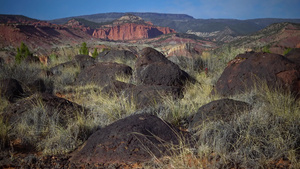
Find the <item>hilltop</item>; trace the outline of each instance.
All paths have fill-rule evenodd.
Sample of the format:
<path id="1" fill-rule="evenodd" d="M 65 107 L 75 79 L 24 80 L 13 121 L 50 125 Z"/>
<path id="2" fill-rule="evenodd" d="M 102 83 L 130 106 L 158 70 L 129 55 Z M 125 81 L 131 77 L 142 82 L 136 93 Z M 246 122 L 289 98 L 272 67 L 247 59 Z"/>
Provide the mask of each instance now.
<path id="1" fill-rule="evenodd" d="M 173 29 L 177 32 L 184 33 L 188 32 L 188 31 L 197 33 L 211 33 L 217 31 L 223 31 L 229 28 L 233 32 L 232 35 L 237 36 L 250 34 L 260 30 L 271 24 L 276 23 L 285 22 L 300 23 L 300 19 L 290 19 L 270 18 L 250 19 L 246 20 L 228 19 L 196 19 L 191 16 L 184 14 L 175 14 L 153 13 L 149 13 L 129 12 L 134 15 L 142 18 L 146 21 L 149 21 L 156 25 L 164 27 L 169 27 Z M 94 22 L 98 23 L 111 22 L 121 17 L 127 13 L 101 13 L 99 14 L 87 15 L 64 18 L 52 20 L 48 21 L 56 24 L 61 24 L 66 23 L 69 19 L 74 18 L 82 18 Z"/>
<path id="2" fill-rule="evenodd" d="M 257 49 L 261 48 L 260 49 L 264 48 L 269 51 L 273 53 L 283 54 L 286 49 L 291 48 L 300 48 L 300 24 L 294 23 L 282 22 L 284 23 L 278 23 L 272 24 L 265 28 L 255 33 L 248 36 L 244 36 L 239 39 L 238 39 L 228 44 L 233 47 L 237 47 L 242 46 L 246 48 Z"/>

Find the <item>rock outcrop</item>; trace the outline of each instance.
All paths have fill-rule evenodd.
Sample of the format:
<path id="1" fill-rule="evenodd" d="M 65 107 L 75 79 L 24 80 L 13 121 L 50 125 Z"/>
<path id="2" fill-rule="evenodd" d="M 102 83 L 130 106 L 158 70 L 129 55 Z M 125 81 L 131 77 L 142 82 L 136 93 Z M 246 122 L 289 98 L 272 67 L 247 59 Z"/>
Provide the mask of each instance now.
<path id="1" fill-rule="evenodd" d="M 107 40 L 121 41 L 142 39 L 153 38 L 159 36 L 163 34 L 175 33 L 175 30 L 172 29 L 167 27 L 163 27 L 153 26 L 153 24 L 148 22 L 143 21 L 142 18 L 129 14 L 128 14 L 124 16 L 115 21 L 112 25 L 108 25 L 101 27 L 103 28 L 96 29 L 92 35 L 93 37 L 102 39 Z"/>
<path id="2" fill-rule="evenodd" d="M 125 23 L 125 24 L 113 26 L 110 28 L 96 29 L 94 32 L 92 36 L 96 38 L 98 38 L 106 40 L 123 41 L 130 40 L 136 40 L 140 39 L 153 38 L 162 35 L 162 34 L 175 33 L 175 30 L 165 27 L 157 27 L 149 25 L 144 25 L 133 23 Z"/>
<path id="3" fill-rule="evenodd" d="M 286 57 L 297 64 L 300 65 L 300 48 L 295 48 L 293 49 L 284 56 Z"/>

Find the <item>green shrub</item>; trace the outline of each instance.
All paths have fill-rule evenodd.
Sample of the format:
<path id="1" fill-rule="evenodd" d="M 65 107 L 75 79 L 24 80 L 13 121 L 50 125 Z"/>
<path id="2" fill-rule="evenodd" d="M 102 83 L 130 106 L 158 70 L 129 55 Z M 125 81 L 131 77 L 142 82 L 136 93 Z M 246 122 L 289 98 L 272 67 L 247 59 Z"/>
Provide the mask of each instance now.
<path id="1" fill-rule="evenodd" d="M 92 57 L 95 58 L 98 56 L 97 48 L 95 48 L 93 54 L 92 52 Z"/>
<path id="2" fill-rule="evenodd" d="M 17 48 L 17 55 L 15 57 L 15 61 L 19 64 L 30 55 L 32 55 L 27 46 L 22 42 L 20 48 Z"/>
<path id="3" fill-rule="evenodd" d="M 89 55 L 89 50 L 88 50 L 86 42 L 83 42 L 80 48 L 79 52 L 80 53 L 78 54 Z"/>
<path id="4" fill-rule="evenodd" d="M 262 52 L 269 53 L 271 53 L 270 48 L 269 46 L 264 46 L 262 50 Z"/>
<path id="5" fill-rule="evenodd" d="M 289 53 L 292 49 L 293 48 L 287 48 L 283 53 L 284 56 Z"/>

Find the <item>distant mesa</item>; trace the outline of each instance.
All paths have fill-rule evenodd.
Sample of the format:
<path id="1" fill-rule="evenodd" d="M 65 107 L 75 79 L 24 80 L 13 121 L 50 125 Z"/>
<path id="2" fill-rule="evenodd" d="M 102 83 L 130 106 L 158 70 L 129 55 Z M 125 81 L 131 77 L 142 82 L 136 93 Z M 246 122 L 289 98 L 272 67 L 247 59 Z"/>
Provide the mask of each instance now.
<path id="1" fill-rule="evenodd" d="M 105 25 L 98 29 L 96 29 L 92 35 L 94 37 L 106 40 L 120 41 L 135 40 L 141 39 L 154 38 L 164 34 L 175 33 L 177 32 L 173 29 L 167 27 L 163 27 L 155 26 L 150 22 L 146 22 L 140 17 L 131 14 L 127 14 L 114 21 L 113 24 Z"/>
<path id="2" fill-rule="evenodd" d="M 87 33 L 96 38 L 103 39 L 103 40 L 120 41 L 137 40 L 141 39 L 154 38 L 164 34 L 175 33 L 175 30 L 165 27 L 154 26 L 150 21 L 146 22 L 141 17 L 130 14 L 126 14 L 119 18 L 108 24 L 103 25 L 96 23 L 80 18 L 74 18 L 68 21 L 65 25 L 66 26 L 79 29 Z"/>

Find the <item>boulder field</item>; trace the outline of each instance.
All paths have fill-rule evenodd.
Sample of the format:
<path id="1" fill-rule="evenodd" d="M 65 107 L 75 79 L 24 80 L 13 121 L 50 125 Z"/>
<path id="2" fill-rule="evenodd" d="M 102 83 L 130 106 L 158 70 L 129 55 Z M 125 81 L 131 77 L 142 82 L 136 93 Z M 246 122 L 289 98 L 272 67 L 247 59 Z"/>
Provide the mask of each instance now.
<path id="1" fill-rule="evenodd" d="M 138 57 L 126 51 L 112 51 L 100 54 L 96 60 L 85 55 L 78 55 L 73 60 L 51 68 L 48 76 L 57 76 L 64 72 L 65 68 L 78 66 L 80 70 L 72 85 L 85 85 L 91 83 L 103 87 L 101 92 L 110 95 L 115 94 L 126 97 L 135 103 L 139 111 L 96 130 L 89 138 L 68 157 L 62 157 L 60 161 L 50 161 L 60 167 L 81 167 L 86 168 L 101 167 L 105 168 L 110 164 L 139 164 L 176 153 L 172 147 L 177 146 L 184 141 L 192 150 L 193 146 L 192 134 L 204 123 L 220 120 L 227 122 L 246 111 L 251 111 L 252 105 L 248 103 L 226 98 L 241 93 L 255 87 L 259 80 L 264 80 L 269 87 L 283 87 L 294 93 L 300 93 L 300 73 L 299 65 L 286 57 L 276 54 L 252 52 L 238 55 L 229 63 L 216 84 L 212 94 L 222 95 L 223 99 L 216 100 L 200 107 L 196 113 L 186 118 L 190 129 L 182 130 L 155 115 L 155 112 L 142 112 L 146 109 L 162 102 L 163 96 L 170 96 L 177 100 L 184 97 L 185 84 L 190 83 L 199 83 L 177 65 L 166 58 L 163 54 L 152 48 L 144 48 Z M 75 117 L 74 113 L 81 111 L 84 115 L 93 111 L 70 101 L 45 92 L 45 85 L 41 79 L 27 85 L 32 87 L 31 93 L 25 93 L 19 81 L 15 79 L 1 79 L 0 84 L 1 97 L 11 102 L 2 114 L 8 123 L 15 124 L 23 117 L 31 111 L 35 103 L 43 104 L 49 111 L 48 117 L 52 117 L 51 112 L 61 113 L 59 121 L 64 127 L 69 119 Z M 128 56 L 136 63 L 134 69 L 124 64 L 116 63 L 106 57 L 110 52 L 111 56 L 116 54 L 121 58 Z M 37 155 L 33 155 L 36 162 L 22 160 L 24 165 L 32 167 L 37 163 L 41 167 L 49 167 L 49 163 L 42 161 L 48 158 L 41 159 Z M 119 82 L 115 77 L 121 74 L 128 76 L 136 83 Z M 0 166 L 5 166 L 5 162 L 0 160 Z M 292 59 L 297 57 L 288 54 Z"/>

